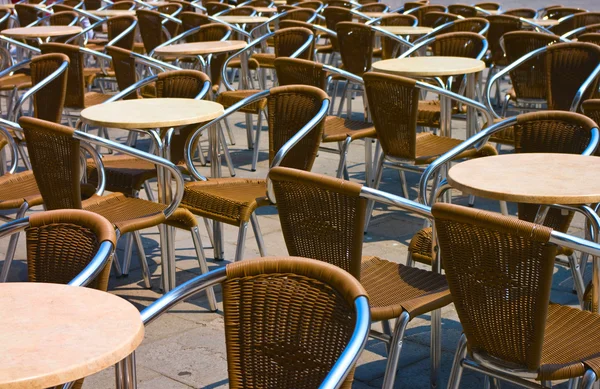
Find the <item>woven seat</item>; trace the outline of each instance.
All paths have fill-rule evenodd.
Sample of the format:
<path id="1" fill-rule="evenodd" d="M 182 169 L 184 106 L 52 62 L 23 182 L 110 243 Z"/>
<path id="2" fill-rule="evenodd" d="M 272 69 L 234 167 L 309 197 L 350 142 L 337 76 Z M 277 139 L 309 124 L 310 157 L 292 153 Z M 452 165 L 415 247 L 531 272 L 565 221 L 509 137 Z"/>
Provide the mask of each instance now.
<path id="1" fill-rule="evenodd" d="M 24 202 L 28 203 L 30 207 L 42 205 L 43 201 L 33 174 L 30 170 L 15 174 L 10 174 L 0 177 L 0 209 L 6 210 L 18 208 L 22 206 Z"/>
<path id="2" fill-rule="evenodd" d="M 375 129 L 371 123 L 360 121 L 347 119 L 335 116 L 328 116 L 325 121 L 323 138 L 322 142 L 326 143 L 331 142 L 337 142 L 346 140 L 349 136 L 352 140 L 367 138 L 376 138 L 376 133 Z"/>
<path id="3" fill-rule="evenodd" d="M 424 165 L 432 163 L 432 162 L 443 154 L 462 143 L 462 140 L 435 135 L 431 133 L 418 133 L 416 139 L 415 165 Z M 478 150 L 472 149 L 466 151 L 458 155 L 455 159 L 468 159 L 496 155 L 497 153 L 494 147 L 488 143 Z"/>
<path id="4" fill-rule="evenodd" d="M 274 53 L 254 53 L 256 54 L 252 54 L 251 59 L 255 60 L 257 62 L 258 66 L 258 67 L 269 68 L 274 68 L 274 62 L 276 57 Z"/>
<path id="5" fill-rule="evenodd" d="M 121 192 L 129 195 L 133 195 L 140 190 L 146 181 L 156 177 L 156 167 L 150 163 L 133 157 L 122 155 L 116 156 L 107 156 L 103 158 L 103 162 L 106 176 L 106 189 L 113 192 Z M 91 182 L 97 182 L 97 175 L 95 163 L 91 160 L 88 160 L 87 168 L 88 180 Z"/>
<path id="6" fill-rule="evenodd" d="M 216 101 L 221 104 L 226 108 L 227 108 L 242 100 L 261 91 L 259 90 L 238 90 L 234 91 L 225 91 L 219 94 Z M 239 111 L 244 113 L 259 114 L 261 110 L 265 108 L 267 103 L 266 99 L 262 99 L 244 107 Z"/>
<path id="7" fill-rule="evenodd" d="M 7 90 L 12 91 L 16 87 L 20 89 L 30 88 L 32 84 L 31 83 L 31 76 L 24 74 L 16 74 L 7 76 L 0 78 L 0 90 L 6 91 Z"/>
<path id="8" fill-rule="evenodd" d="M 257 53 L 248 59 L 248 69 L 253 70 L 255 70 L 259 68 L 259 62 L 256 58 L 252 58 L 255 57 L 253 56 L 260 53 Z M 239 59 L 232 59 L 228 64 L 228 68 L 236 68 L 241 69 L 241 63 Z"/>

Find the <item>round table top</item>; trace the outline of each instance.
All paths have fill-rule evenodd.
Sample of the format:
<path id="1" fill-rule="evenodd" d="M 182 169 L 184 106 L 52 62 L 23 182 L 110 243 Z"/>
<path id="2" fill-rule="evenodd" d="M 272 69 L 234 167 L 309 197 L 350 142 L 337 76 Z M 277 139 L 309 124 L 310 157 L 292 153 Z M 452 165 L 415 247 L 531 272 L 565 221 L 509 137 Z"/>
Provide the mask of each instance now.
<path id="1" fill-rule="evenodd" d="M 149 1 L 145 3 L 152 7 L 158 7 L 170 4 L 173 4 L 167 1 Z"/>
<path id="2" fill-rule="evenodd" d="M 422 35 L 430 33 L 433 29 L 433 28 L 421 26 L 376 26 L 379 28 L 396 35 Z"/>
<path id="3" fill-rule="evenodd" d="M 132 353 L 144 339 L 144 328 L 139 311 L 132 304 L 117 296 L 94 289 L 56 284 L 32 283 L 2 283 L 0 287 L 0 320 L 0 388 L 47 388 L 82 378 L 108 368 Z"/>
<path id="4" fill-rule="evenodd" d="M 466 74 L 478 72 L 482 70 L 486 67 L 484 62 L 476 59 L 461 57 L 429 56 L 417 57 L 401 58 L 378 61 L 372 64 L 373 69 L 380 72 L 411 77 L 424 77 L 449 76 Z"/>
<path id="5" fill-rule="evenodd" d="M 175 56 L 194 55 L 202 55 L 214 53 L 221 53 L 235 51 L 245 48 L 247 45 L 245 41 L 239 41 L 235 40 L 233 41 L 214 41 L 196 42 L 164 46 L 156 49 L 154 54 L 163 55 Z"/>
<path id="6" fill-rule="evenodd" d="M 384 12 L 360 12 L 363 14 L 369 17 L 374 18 L 379 18 L 388 15 L 392 15 L 392 14 Z"/>
<path id="7" fill-rule="evenodd" d="M 277 13 L 277 8 L 273 7 L 253 7 L 257 13 Z"/>
<path id="8" fill-rule="evenodd" d="M 125 100 L 96 105 L 81 111 L 81 117 L 84 123 L 105 127 L 128 129 L 150 129 L 162 127 L 172 127 L 205 122 L 213 119 L 224 113 L 223 105 L 211 101 L 179 98 L 151 98 L 145 99 Z"/>
<path id="9" fill-rule="evenodd" d="M 101 17 L 105 17 L 126 16 L 135 16 L 136 12 L 133 10 L 125 10 L 110 9 L 106 10 L 94 10 L 86 11 L 89 13 L 96 16 Z"/>
<path id="10" fill-rule="evenodd" d="M 258 24 L 266 22 L 270 18 L 259 16 L 245 16 L 227 15 L 223 15 L 216 18 L 227 23 L 238 24 Z"/>
<path id="11" fill-rule="evenodd" d="M 7 4 L 0 4 L 0 8 L 1 10 L 10 9 L 14 9 L 16 4 L 10 3 Z M 44 4 L 30 4 L 41 8 L 46 8 L 46 5 Z"/>
<path id="12" fill-rule="evenodd" d="M 558 20 L 550 19 L 525 19 L 540 26 L 544 27 L 548 27 L 553 26 L 558 24 L 559 22 Z"/>
<path id="13" fill-rule="evenodd" d="M 0 33 L 9 37 L 28 38 L 38 38 L 53 37 L 76 34 L 82 31 L 81 27 L 73 26 L 35 26 L 31 27 L 14 28 L 3 30 Z"/>
<path id="14" fill-rule="evenodd" d="M 504 201 L 538 204 L 586 204 L 600 202 L 600 182 L 597 178 L 597 172 L 600 167 L 600 157 L 562 154 L 529 153 L 531 154 L 510 154 L 474 159 L 457 164 L 450 169 L 448 175 L 448 182 L 454 188 L 473 195 Z"/>

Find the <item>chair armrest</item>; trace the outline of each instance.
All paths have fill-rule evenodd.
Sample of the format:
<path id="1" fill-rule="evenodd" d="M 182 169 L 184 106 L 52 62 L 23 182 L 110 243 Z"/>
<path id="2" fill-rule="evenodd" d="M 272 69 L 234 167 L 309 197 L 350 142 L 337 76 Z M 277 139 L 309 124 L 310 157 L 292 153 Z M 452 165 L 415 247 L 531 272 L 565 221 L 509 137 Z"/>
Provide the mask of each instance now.
<path id="1" fill-rule="evenodd" d="M 7 148 L 8 146 L 10 151 L 11 157 L 11 164 L 7 173 L 10 174 L 14 174 L 17 168 L 18 162 L 18 151 L 16 143 L 11 135 L 5 126 L 5 122 L 9 122 L 2 119 L 0 121 L 0 136 L 3 136 L 8 141 Z M 20 127 L 15 122 L 11 124 L 6 127 L 14 128 L 15 126 Z"/>
<path id="2" fill-rule="evenodd" d="M 91 282 L 99 275 L 111 258 L 114 252 L 114 247 L 111 241 L 104 241 L 100 243 L 99 248 L 94 257 L 86 267 L 72 280 L 67 284 L 71 286 L 80 286 L 82 287 L 86 286 Z"/>
<path id="3" fill-rule="evenodd" d="M 271 37 L 275 35 L 274 31 L 262 36 L 262 37 L 258 38 L 251 42 L 244 48 L 238 51 L 227 58 L 223 65 L 222 72 L 222 76 L 223 82 L 228 90 L 235 90 L 227 78 L 227 67 L 232 59 L 238 57 L 244 53 L 250 50 L 255 46 L 261 43 Z"/>

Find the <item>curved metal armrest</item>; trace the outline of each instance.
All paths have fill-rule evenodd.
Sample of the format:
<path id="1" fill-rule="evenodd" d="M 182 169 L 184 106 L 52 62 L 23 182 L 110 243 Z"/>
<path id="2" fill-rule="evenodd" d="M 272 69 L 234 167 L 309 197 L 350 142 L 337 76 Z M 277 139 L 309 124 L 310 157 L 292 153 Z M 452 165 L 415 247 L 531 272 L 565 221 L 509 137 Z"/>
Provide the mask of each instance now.
<path id="1" fill-rule="evenodd" d="M 122 99 L 131 93 L 136 91 L 141 88 L 155 81 L 159 78 L 156 74 L 151 76 L 146 78 L 138 81 L 132 85 L 121 91 L 104 102 L 103 104 L 110 103 L 117 101 Z"/>
<path id="2" fill-rule="evenodd" d="M 571 37 L 575 37 L 586 31 L 588 31 L 587 30 L 589 26 L 587 25 L 585 26 L 579 27 L 573 30 L 569 31 L 560 37 L 568 40 L 570 40 Z"/>
<path id="3" fill-rule="evenodd" d="M 599 63 L 591 74 L 583 83 L 578 89 L 576 94 L 571 105 L 570 110 L 572 112 L 577 112 L 580 105 L 582 101 L 584 95 L 587 89 L 595 82 L 597 78 L 600 73 L 600 65 Z"/>
<path id="4" fill-rule="evenodd" d="M 161 13 L 159 13 L 161 17 L 163 17 L 164 20 L 161 21 L 161 24 L 164 24 L 170 21 L 171 21 L 180 25 L 182 24 L 182 21 L 179 19 L 169 14 Z M 177 11 L 176 14 L 178 13 Z"/>
<path id="5" fill-rule="evenodd" d="M 545 33 L 554 35 L 554 33 L 546 28 L 535 23 L 529 20 L 521 17 L 519 18 L 521 22 L 529 25 Z M 561 42 L 569 42 L 571 41 L 565 38 L 561 37 L 560 37 Z"/>
<path id="6" fill-rule="evenodd" d="M 357 16 L 365 20 L 370 21 L 374 19 L 374 18 L 368 16 L 359 11 L 357 8 L 353 8 L 355 9 L 351 9 L 350 11 L 352 14 Z"/>
<path id="7" fill-rule="evenodd" d="M 68 69 L 69 63 L 68 61 L 64 61 L 57 70 L 56 70 L 43 80 L 39 82 L 34 86 L 25 92 L 19 99 L 13 108 L 13 110 L 10 114 L 9 120 L 14 122 L 21 107 L 26 100 L 31 97 L 41 89 L 47 85 L 59 76 Z"/>
<path id="8" fill-rule="evenodd" d="M 184 147 L 184 160 L 191 175 L 197 180 L 202 181 L 208 180 L 198 172 L 193 163 L 192 158 L 194 152 L 193 147 L 197 139 L 203 131 L 216 124 L 220 121 L 226 118 L 240 109 L 246 106 L 269 96 L 270 92 L 269 90 L 263 90 L 234 104 L 228 108 L 218 117 L 205 124 L 189 136 Z"/>
<path id="9" fill-rule="evenodd" d="M 347 79 L 352 82 L 354 82 L 361 85 L 364 85 L 364 80 L 360 77 L 354 74 L 330 65 L 324 64 L 322 64 L 323 68 L 324 69 L 331 73 L 334 73 L 343 77 Z"/>
<path id="10" fill-rule="evenodd" d="M 422 217 L 432 220 L 434 219 L 431 213 L 431 208 L 427 205 L 422 204 L 390 193 L 369 187 L 363 186 L 361 189 L 360 196 L 367 199 L 390 206 L 394 206 L 406 211 L 417 214 Z"/>
<path id="11" fill-rule="evenodd" d="M 0 123 L 0 136 L 4 136 L 7 141 L 11 156 L 11 164 L 8 171 L 8 174 L 14 174 L 17 168 L 18 162 L 18 151 L 16 143 L 11 135 L 7 129 L 3 125 L 3 123 Z M 10 126 L 11 128 L 14 126 Z"/>
<path id="12" fill-rule="evenodd" d="M 238 57 L 244 53 L 250 50 L 259 44 L 271 37 L 275 35 L 274 31 L 262 36 L 262 37 L 258 38 L 251 42 L 244 48 L 236 52 L 227 58 L 223 65 L 222 70 L 222 76 L 223 82 L 228 90 L 235 90 L 227 78 L 227 68 L 232 59 Z"/>
<path id="13" fill-rule="evenodd" d="M 310 35 L 306 42 L 302 44 L 300 48 L 293 53 L 290 57 L 291 58 L 296 58 L 310 48 L 314 40 L 314 35 Z"/>
<path id="14" fill-rule="evenodd" d="M 326 117 L 329 109 L 330 101 L 329 99 L 325 99 L 322 104 L 317 114 L 295 134 L 281 147 L 274 157 L 272 162 L 270 168 L 276 167 L 280 165 L 290 150 L 297 144 L 316 126 Z M 276 199 L 273 190 L 272 180 L 267 176 L 267 195 L 270 201 L 274 204 Z"/>
<path id="15" fill-rule="evenodd" d="M 487 15 L 492 15 L 492 13 L 487 10 L 484 9 L 476 6 L 474 8 L 479 12 L 484 14 Z"/>
<path id="16" fill-rule="evenodd" d="M 323 26 L 317 25 L 316 24 L 312 26 L 315 30 L 315 31 L 322 32 L 329 36 L 330 37 L 337 37 L 337 33 L 334 31 L 327 28 Z"/>
<path id="17" fill-rule="evenodd" d="M 67 284 L 71 286 L 86 286 L 94 280 L 102 271 L 109 261 L 114 252 L 114 247 L 111 241 L 102 241 L 98 250 L 93 258 L 87 266 L 72 280 Z"/>
<path id="18" fill-rule="evenodd" d="M 151 68 L 153 68 L 163 72 L 167 70 L 181 70 L 181 68 L 161 61 L 154 58 L 143 55 L 138 53 L 132 52 L 131 55 L 135 58 L 136 62 L 140 63 Z"/>
<path id="19" fill-rule="evenodd" d="M 86 151 L 92 158 L 96 167 L 98 178 L 98 183 L 95 194 L 101 197 L 104 192 L 106 183 L 106 177 L 105 172 L 104 165 L 102 161 L 102 157 L 98 151 L 85 142 L 80 142 L 80 147 L 82 151 Z"/>
<path id="20" fill-rule="evenodd" d="M 463 152 L 471 148 L 475 148 L 477 149 L 485 145 L 491 135 L 514 125 L 517 121 L 517 117 L 513 117 L 484 129 L 474 135 L 436 159 L 429 165 L 422 175 L 419 184 L 419 192 L 418 201 L 428 206 L 427 185 L 428 181 L 438 172 L 440 168 L 451 161 L 457 156 Z"/>
<path id="21" fill-rule="evenodd" d="M 141 313 L 141 317 L 144 325 L 147 325 L 159 317 L 163 313 L 185 299 L 209 287 L 225 281 L 227 277 L 226 272 L 226 268 L 222 267 L 194 278 L 186 282 L 167 293 L 146 308 Z"/>
<path id="22" fill-rule="evenodd" d="M 38 48 L 31 46 L 27 44 L 2 35 L 0 35 L 0 40 L 20 47 L 20 48 L 25 49 L 32 52 L 36 54 L 40 54 L 41 50 Z"/>
<path id="23" fill-rule="evenodd" d="M 201 4 L 201 0 L 196 0 L 191 2 L 190 3 L 189 5 L 193 7 L 201 10 L 205 12 L 206 13 L 207 9 L 200 4 L 197 4 L 200 2 Z"/>
<path id="24" fill-rule="evenodd" d="M 1 71 L 0 72 L 0 78 L 7 76 L 19 69 L 24 67 L 28 65 L 31 61 L 31 59 L 26 59 L 26 60 L 11 66 Z M 4 37 L 1 37 L 0 35 L 0 39 Z"/>
<path id="25" fill-rule="evenodd" d="M 108 19 L 106 18 L 99 17 L 90 13 L 85 10 L 78 8 L 74 8 L 74 11 L 92 20 L 99 21 L 103 21 Z M 109 2 L 108 1 L 109 5 L 111 5 L 115 3 Z M 87 29 L 86 27 L 86 32 L 89 31 L 88 27 Z M 104 2 L 108 2 L 106 0 L 101 0 Z"/>
<path id="26" fill-rule="evenodd" d="M 130 26 L 106 44 L 106 46 L 112 46 L 119 42 L 122 39 L 135 30 L 138 24 L 138 20 L 134 20 L 134 21 L 131 26 Z"/>
<path id="27" fill-rule="evenodd" d="M 367 297 L 363 296 L 358 296 L 354 302 L 356 313 L 356 321 L 354 330 L 352 336 L 344 350 L 324 380 L 319 387 L 319 389 L 337 389 L 342 385 L 349 372 L 354 366 L 364 348 L 370 332 L 371 320 L 370 309 Z"/>
<path id="28" fill-rule="evenodd" d="M 109 140 L 77 130 L 74 134 L 74 138 L 96 145 L 97 145 L 129 155 L 165 168 L 170 172 L 175 181 L 176 187 L 172 201 L 163 212 L 166 218 L 170 217 L 179 205 L 183 196 L 184 186 L 183 176 L 177 167 L 171 162 L 165 159 Z"/>

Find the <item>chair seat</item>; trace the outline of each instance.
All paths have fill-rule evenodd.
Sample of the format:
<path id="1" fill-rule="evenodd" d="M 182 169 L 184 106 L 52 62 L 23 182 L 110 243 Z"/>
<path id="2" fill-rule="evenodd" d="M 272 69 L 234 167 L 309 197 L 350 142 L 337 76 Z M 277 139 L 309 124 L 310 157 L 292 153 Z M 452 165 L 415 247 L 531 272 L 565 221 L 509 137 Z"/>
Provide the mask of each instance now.
<path id="1" fill-rule="evenodd" d="M 134 196 L 136 192 L 141 189 L 145 181 L 157 177 L 156 166 L 149 162 L 134 157 L 123 155 L 116 156 L 107 156 L 103 157 L 103 161 L 106 181 L 106 189 L 113 192 L 120 192 L 130 196 Z M 93 160 L 88 160 L 87 167 L 88 183 L 97 184 L 97 170 Z"/>
<path id="2" fill-rule="evenodd" d="M 32 86 L 31 76 L 24 74 L 13 74 L 13 75 L 2 77 L 0 80 L 0 90 L 4 91 L 8 90 L 12 90 L 16 87 L 20 89 L 29 88 Z"/>
<path id="3" fill-rule="evenodd" d="M 234 91 L 225 91 L 221 93 L 217 96 L 217 103 L 222 104 L 226 108 L 230 107 L 236 103 L 250 96 L 260 92 L 260 90 L 238 90 Z M 257 114 L 266 107 L 267 100 L 265 98 L 244 107 L 238 111 L 245 113 Z"/>
<path id="4" fill-rule="evenodd" d="M 112 95 L 105 94 L 97 92 L 87 92 L 84 96 L 84 106 L 85 108 L 100 104 L 112 97 Z"/>
<path id="5" fill-rule="evenodd" d="M 418 133 L 416 140 L 416 154 L 415 165 L 422 165 L 429 164 L 431 163 L 440 156 L 462 143 L 463 140 L 446 137 L 438 136 L 431 133 Z M 497 153 L 494 147 L 490 144 L 485 144 L 479 151 L 473 148 L 463 152 L 454 159 L 472 158 L 496 155 Z"/>
<path id="6" fill-rule="evenodd" d="M 347 137 L 351 137 L 352 140 L 366 138 L 376 138 L 376 132 L 372 123 L 342 118 L 335 116 L 328 116 L 325 121 L 323 137 L 322 141 L 325 143 L 344 141 Z"/>
<path id="7" fill-rule="evenodd" d="M 8 174 L 0 177 L 0 209 L 6 210 L 18 208 L 26 201 L 30 207 L 44 204 L 32 171 L 26 171 L 14 174 Z"/>
<path id="8" fill-rule="evenodd" d="M 248 222 L 253 212 L 259 207 L 271 204 L 266 196 L 267 191 L 266 180 L 260 179 L 232 178 L 222 178 L 186 183 L 184 195 L 180 206 L 187 209 L 196 215 L 238 226 L 243 222 Z"/>
<path id="9" fill-rule="evenodd" d="M 440 100 L 423 100 L 419 101 L 418 108 L 417 125 L 436 128 L 440 128 L 441 109 Z M 453 106 L 453 113 L 456 113 L 456 110 Z"/>
<path id="10" fill-rule="evenodd" d="M 256 53 L 251 56 L 251 59 L 253 59 L 257 61 L 259 67 L 268 68 L 274 68 L 274 62 L 276 58 L 276 57 L 274 53 Z"/>
<path id="11" fill-rule="evenodd" d="M 431 272 L 399 264 L 376 257 L 363 257 L 361 269 L 361 276 L 360 280 L 369 295 L 369 301 L 373 321 L 387 320 L 397 318 L 403 311 L 407 311 L 411 318 L 443 307 L 451 303 L 452 299 L 447 284 L 445 276 Z"/>
<path id="12" fill-rule="evenodd" d="M 383 49 L 381 48 L 375 48 L 372 53 L 372 56 L 375 58 L 382 58 L 383 53 Z"/>
<path id="13" fill-rule="evenodd" d="M 317 44 L 316 47 L 316 52 L 320 54 L 329 54 L 333 53 L 333 46 L 330 44 Z"/>
<path id="14" fill-rule="evenodd" d="M 248 59 L 248 68 L 251 70 L 255 70 L 259 68 L 259 62 L 255 59 L 251 57 L 251 58 Z M 232 59 L 228 64 L 228 68 L 236 68 L 240 69 L 241 67 L 241 63 L 239 59 Z"/>

